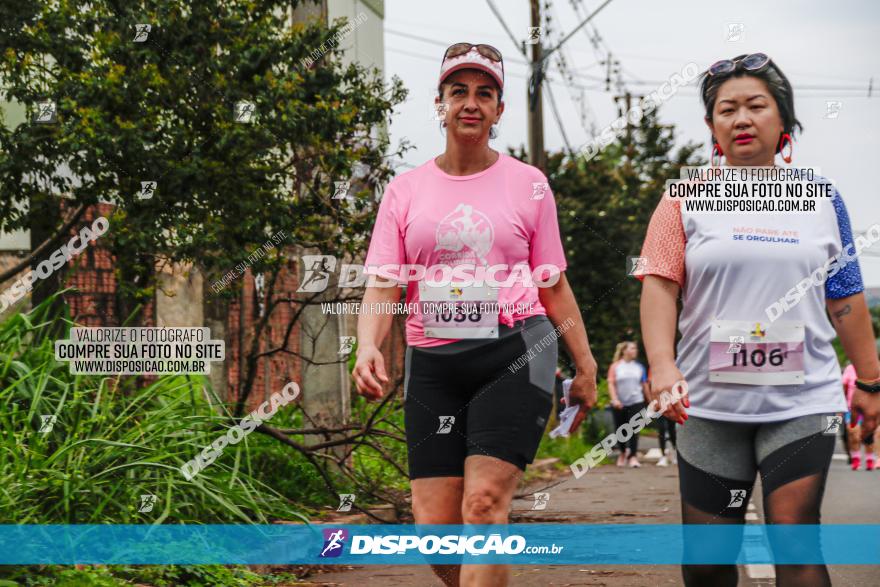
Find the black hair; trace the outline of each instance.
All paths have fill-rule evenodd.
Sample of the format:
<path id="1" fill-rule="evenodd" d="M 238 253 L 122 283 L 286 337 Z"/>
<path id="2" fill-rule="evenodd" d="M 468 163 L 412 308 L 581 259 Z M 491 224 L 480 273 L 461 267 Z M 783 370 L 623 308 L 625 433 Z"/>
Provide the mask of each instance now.
<path id="1" fill-rule="evenodd" d="M 746 70 L 738 66 L 731 72 L 710 75 L 707 71 L 701 74 L 700 91 L 702 101 L 706 111 L 706 118 L 711 122 L 713 118 L 713 112 L 719 90 L 722 84 L 730 79 L 750 76 L 764 81 L 775 101 L 783 123 L 783 132 L 793 136 L 796 131 L 802 132 L 803 128 L 800 122 L 795 116 L 793 90 L 789 80 L 771 59 L 763 68 L 755 71 Z M 737 61 L 747 56 L 743 54 L 733 58 L 732 61 Z"/>

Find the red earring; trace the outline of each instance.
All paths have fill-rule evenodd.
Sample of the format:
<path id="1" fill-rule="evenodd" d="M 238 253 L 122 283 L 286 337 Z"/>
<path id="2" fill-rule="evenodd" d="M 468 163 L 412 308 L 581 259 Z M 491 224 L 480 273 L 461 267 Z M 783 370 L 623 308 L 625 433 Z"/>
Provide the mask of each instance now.
<path id="1" fill-rule="evenodd" d="M 723 157 L 723 152 L 719 144 L 715 142 L 711 154 L 711 165 L 714 167 L 719 166 L 722 155 Z M 716 154 L 717 156 L 717 163 L 716 160 Z"/>
<path id="2" fill-rule="evenodd" d="M 780 141 L 778 146 L 778 150 L 784 162 L 791 163 L 793 151 L 793 142 L 790 135 L 787 133 L 783 133 L 780 138 Z M 786 142 L 789 149 L 787 156 L 783 152 Z"/>

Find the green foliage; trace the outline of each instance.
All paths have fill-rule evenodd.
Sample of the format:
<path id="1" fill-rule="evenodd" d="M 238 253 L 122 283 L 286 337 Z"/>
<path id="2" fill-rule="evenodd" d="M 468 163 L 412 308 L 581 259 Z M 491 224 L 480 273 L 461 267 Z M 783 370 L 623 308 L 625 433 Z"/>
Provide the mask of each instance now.
<path id="1" fill-rule="evenodd" d="M 68 364 L 54 361 L 53 337 L 48 335 L 55 324 L 47 316 L 51 298 L 27 314 L 15 314 L 0 326 L 0 523 L 53 524 L 113 523 L 120 524 L 185 523 L 268 523 L 271 518 L 291 519 L 299 516 L 282 496 L 252 477 L 246 439 L 236 447 L 228 446 L 221 457 L 188 482 L 177 468 L 224 432 L 230 422 L 202 397 L 203 381 L 165 376 L 142 388 L 125 385 L 125 377 L 117 384 L 107 377 L 70 375 Z M 141 494 L 153 494 L 158 498 L 151 512 L 138 512 Z M 39 432 L 43 415 L 53 415 L 58 418 L 50 431 Z"/>
<path id="2" fill-rule="evenodd" d="M 536 457 L 536 460 L 550 457 L 558 458 L 563 465 L 567 466 L 584 455 L 584 453 L 589 451 L 591 445 L 587 444 L 582 436 L 577 435 L 566 438 L 561 437 L 552 439 L 546 434 L 542 437 Z"/>
<path id="3" fill-rule="evenodd" d="M 253 476 L 297 504 L 304 513 L 314 516 L 327 512 L 327 508 L 337 508 L 338 502 L 337 494 L 330 494 L 323 480 L 309 461 L 300 453 L 280 445 L 276 440 L 262 435 L 250 435 L 248 447 L 249 460 Z M 383 493 L 390 491 L 402 493 L 410 488 L 406 473 L 407 454 L 405 443 L 387 436 L 372 436 L 367 444 L 360 444 L 350 455 L 351 472 L 361 485 L 357 486 L 351 478 L 340 474 L 332 467 L 326 469 L 338 492 L 358 494 L 358 506 L 376 503 L 375 499 L 361 489 Z M 400 401 L 391 400 L 383 412 L 384 417 L 373 427 L 382 433 L 403 437 L 403 412 Z M 310 428 L 301 411 L 281 411 L 272 418 L 271 425 L 281 429 L 295 429 Z M 358 424 L 365 423 L 377 405 L 354 393 L 351 399 L 351 423 Z M 305 436 L 291 435 L 290 439 L 305 444 Z M 401 466 L 403 473 L 394 466 L 386 456 L 390 456 Z M 332 436 L 320 437 L 321 441 L 330 440 Z M 314 443 L 315 437 L 309 436 Z"/>
<path id="4" fill-rule="evenodd" d="M 362 238 L 372 224 L 373 195 L 392 173 L 387 136 L 381 130 L 406 94 L 397 78 L 387 87 L 380 72 L 355 63 L 345 66 L 333 50 L 308 68 L 300 61 L 340 32 L 344 19 L 328 26 L 316 20 L 289 26 L 290 0 L 216 0 L 194 3 L 182 0 L 94 1 L 89 3 L 63 1 L 6 3 L 0 10 L 0 36 L 4 41 L 0 58 L 0 98 L 24 105 L 28 121 L 11 130 L 0 123 L 0 232 L 29 227 L 28 210 L 44 209 L 62 194 L 76 204 L 106 199 L 118 205 L 104 240 L 111 249 L 123 298 L 142 302 L 153 294 L 155 261 L 194 262 L 207 273 L 210 284 L 281 230 L 292 243 L 343 253 L 361 250 Z M 252 264 L 254 272 L 273 271 L 287 263 L 277 248 Z M 44 99 L 57 103 L 57 122 L 48 125 L 30 122 Z M 349 202 L 332 201 L 333 182 L 351 178 L 355 197 Z M 254 120 L 248 123 L 235 120 L 236 104 L 254 103 Z M 140 199 L 141 181 L 157 181 L 156 193 L 149 199 Z M 153 26 L 145 42 L 134 42 L 137 23 Z M 233 295 L 241 280 L 224 295 Z"/>
<path id="5" fill-rule="evenodd" d="M 354 453 L 356 474 L 361 482 L 376 491 L 405 491 L 409 489 L 409 481 L 406 474 L 407 466 L 407 450 L 405 442 L 385 437 L 378 437 L 371 441 L 375 447 L 362 447 Z M 390 400 L 382 416 L 376 419 L 375 429 L 386 434 L 393 434 L 400 438 L 404 438 L 404 417 L 402 397 Z M 365 422 L 370 414 L 377 405 L 358 395 L 352 398 L 352 413 L 354 422 Z M 402 472 L 392 465 L 387 456 L 391 456 L 396 463 L 400 464 Z"/>

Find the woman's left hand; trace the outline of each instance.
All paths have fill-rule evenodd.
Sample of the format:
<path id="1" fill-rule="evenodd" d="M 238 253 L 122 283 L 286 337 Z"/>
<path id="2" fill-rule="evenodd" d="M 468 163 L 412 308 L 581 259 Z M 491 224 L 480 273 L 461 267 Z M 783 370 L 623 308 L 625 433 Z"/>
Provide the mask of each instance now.
<path id="1" fill-rule="evenodd" d="M 578 405 L 580 408 L 570 428 L 570 432 L 576 431 L 586 416 L 589 411 L 597 403 L 597 392 L 596 375 L 597 369 L 594 361 L 591 366 L 581 370 L 578 370 L 572 382 L 569 392 L 569 405 Z"/>
<path id="2" fill-rule="evenodd" d="M 880 394 L 876 393 L 869 393 L 860 389 L 856 389 L 853 396 L 851 409 L 853 413 L 851 420 L 853 424 L 857 422 L 859 413 L 863 419 L 861 426 L 862 440 L 872 435 L 877 427 L 880 416 Z"/>

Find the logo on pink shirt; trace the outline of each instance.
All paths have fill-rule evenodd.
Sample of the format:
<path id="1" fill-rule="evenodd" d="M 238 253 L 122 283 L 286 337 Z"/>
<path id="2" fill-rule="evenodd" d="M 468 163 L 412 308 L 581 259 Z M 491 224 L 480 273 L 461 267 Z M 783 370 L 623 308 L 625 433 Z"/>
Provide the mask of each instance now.
<path id="1" fill-rule="evenodd" d="M 444 217 L 438 225 L 435 235 L 436 243 L 434 251 L 444 250 L 452 252 L 439 254 L 439 261 L 446 263 L 477 260 L 482 264 L 487 265 L 486 256 L 491 249 L 494 241 L 494 228 L 487 215 L 466 204 L 458 204 L 453 212 Z"/>

